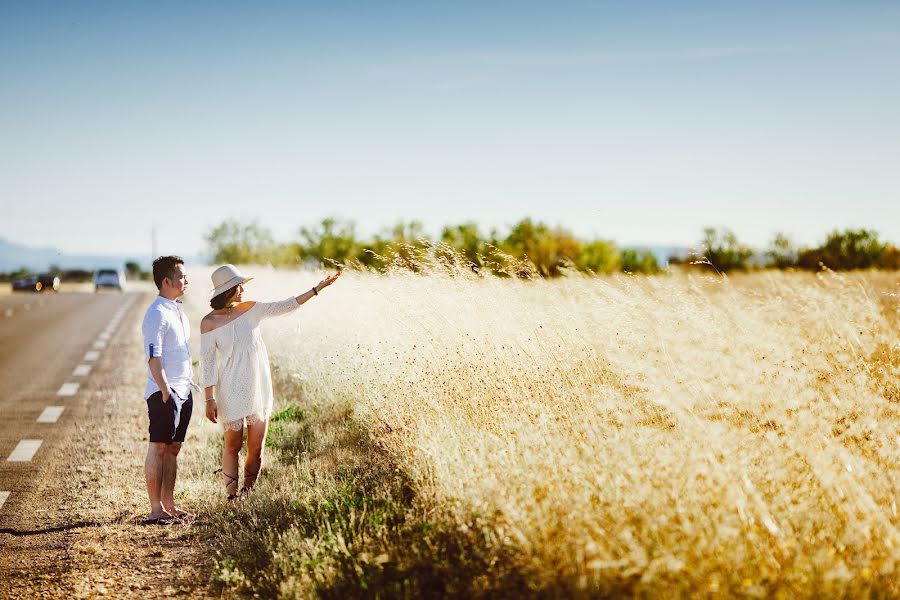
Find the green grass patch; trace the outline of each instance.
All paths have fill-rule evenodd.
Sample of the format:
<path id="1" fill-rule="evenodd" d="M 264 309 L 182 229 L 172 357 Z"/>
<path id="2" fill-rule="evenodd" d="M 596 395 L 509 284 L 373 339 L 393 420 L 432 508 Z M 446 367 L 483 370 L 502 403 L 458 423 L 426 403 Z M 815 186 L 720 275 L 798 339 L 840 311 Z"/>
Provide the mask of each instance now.
<path id="1" fill-rule="evenodd" d="M 474 517 L 466 524 L 422 507 L 409 478 L 369 437 L 365 429 L 353 420 L 349 406 L 312 407 L 304 411 L 292 404 L 274 414 L 270 423 L 269 445 L 272 451 L 257 489 L 237 505 L 215 512 L 210 530 L 217 557 L 213 579 L 223 592 L 269 597 L 372 598 L 522 597 L 536 595 L 527 585 L 526 576 L 514 568 L 516 549 L 496 539 L 486 521 Z"/>

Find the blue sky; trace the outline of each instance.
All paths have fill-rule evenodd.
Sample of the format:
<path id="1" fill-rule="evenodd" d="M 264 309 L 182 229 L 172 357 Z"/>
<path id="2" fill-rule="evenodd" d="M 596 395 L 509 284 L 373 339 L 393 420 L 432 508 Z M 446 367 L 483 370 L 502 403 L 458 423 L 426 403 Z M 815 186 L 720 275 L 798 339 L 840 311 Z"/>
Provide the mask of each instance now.
<path id="1" fill-rule="evenodd" d="M 56 246 L 67 252 L 149 253 L 151 224 L 158 225 L 159 251 L 190 254 L 203 249 L 203 234 L 224 218 L 256 219 L 282 240 L 328 215 L 354 220 L 365 236 L 403 219 L 419 218 L 433 234 L 443 225 L 469 220 L 502 230 L 525 215 L 567 227 L 584 238 L 600 237 L 626 244 L 694 244 L 707 224 L 728 226 L 745 242 L 762 247 L 780 230 L 802 244 L 817 243 L 833 228 L 874 227 L 886 240 L 900 241 L 900 5 L 892 2 L 696 3 L 649 2 L 259 3 L 1 2 L 0 7 L 0 236 L 19 243 Z"/>

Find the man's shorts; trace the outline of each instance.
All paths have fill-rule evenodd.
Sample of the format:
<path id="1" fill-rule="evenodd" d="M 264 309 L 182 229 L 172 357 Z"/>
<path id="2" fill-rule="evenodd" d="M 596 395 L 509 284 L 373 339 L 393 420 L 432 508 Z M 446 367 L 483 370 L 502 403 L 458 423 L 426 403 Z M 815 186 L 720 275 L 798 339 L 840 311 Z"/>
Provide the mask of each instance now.
<path id="1" fill-rule="evenodd" d="M 149 441 L 153 443 L 163 443 L 167 444 L 184 442 L 188 425 L 191 417 L 193 402 L 190 391 L 179 412 L 175 400 L 175 392 L 170 390 L 170 399 L 163 404 L 161 391 L 155 392 L 146 399 L 149 419 Z"/>

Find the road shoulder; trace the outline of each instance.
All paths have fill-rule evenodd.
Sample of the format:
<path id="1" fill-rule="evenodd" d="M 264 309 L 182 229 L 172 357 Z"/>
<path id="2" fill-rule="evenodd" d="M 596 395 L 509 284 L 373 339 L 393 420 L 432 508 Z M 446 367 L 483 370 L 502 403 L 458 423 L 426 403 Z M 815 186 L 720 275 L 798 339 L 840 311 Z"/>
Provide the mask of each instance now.
<path id="1" fill-rule="evenodd" d="M 65 440 L 55 452 L 27 504 L 27 514 L 16 515 L 16 523 L 0 535 L 0 597 L 83 598 L 105 596 L 122 597 L 139 595 L 145 598 L 166 597 L 189 594 L 195 598 L 218 596 L 210 586 L 211 549 L 204 543 L 203 516 L 194 524 L 163 527 L 138 524 L 148 510 L 143 478 L 143 463 L 147 445 L 146 408 L 142 399 L 145 374 L 140 336 L 140 319 L 152 296 L 140 298 L 129 310 L 103 358 L 97 364 L 78 402 L 88 403 L 83 418 L 66 423 Z M 197 474 L 207 471 L 208 454 L 202 450 L 197 431 L 202 415 L 195 412 L 179 465 L 182 471 Z M 188 510 L 200 512 L 184 489 L 179 491 Z"/>

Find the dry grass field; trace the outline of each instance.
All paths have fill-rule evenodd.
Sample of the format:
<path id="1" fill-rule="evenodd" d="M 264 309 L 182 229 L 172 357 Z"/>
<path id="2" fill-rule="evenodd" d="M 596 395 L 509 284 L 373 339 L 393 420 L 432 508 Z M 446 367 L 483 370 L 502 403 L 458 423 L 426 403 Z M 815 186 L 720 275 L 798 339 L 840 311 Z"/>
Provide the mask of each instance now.
<path id="1" fill-rule="evenodd" d="M 225 507 L 220 489 L 206 482 L 190 491 L 211 501 L 218 581 L 225 589 L 291 597 L 364 595 L 375 597 L 598 597 L 616 595 L 795 597 L 897 597 L 900 550 L 897 507 L 900 476 L 900 286 L 896 273 L 804 274 L 768 272 L 727 278 L 707 274 L 524 281 L 436 269 L 426 274 L 398 271 L 382 275 L 351 272 L 295 313 L 263 324 L 279 392 L 264 475 L 256 492 L 233 508 Z M 247 287 L 250 299 L 275 300 L 308 289 L 319 275 L 247 268 L 258 278 Z M 194 284 L 208 282 L 208 272 L 192 270 Z M 213 456 L 217 436 L 209 436 Z"/>

